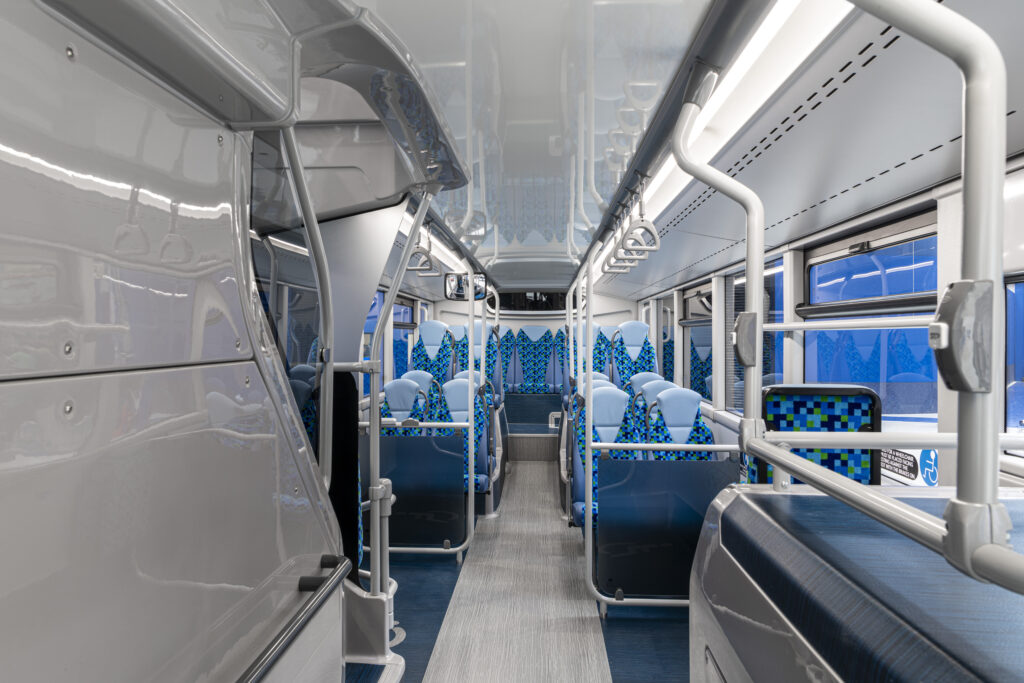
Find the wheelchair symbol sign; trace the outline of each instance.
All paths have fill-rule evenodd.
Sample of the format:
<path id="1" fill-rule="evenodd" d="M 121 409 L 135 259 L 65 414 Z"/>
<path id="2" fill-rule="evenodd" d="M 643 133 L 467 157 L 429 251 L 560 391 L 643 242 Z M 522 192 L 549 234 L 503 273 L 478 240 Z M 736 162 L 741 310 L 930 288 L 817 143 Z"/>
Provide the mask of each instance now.
<path id="1" fill-rule="evenodd" d="M 922 451 L 920 458 L 920 472 L 923 480 L 926 485 L 931 486 L 937 485 L 938 478 L 937 455 L 937 451 L 929 449 Z"/>

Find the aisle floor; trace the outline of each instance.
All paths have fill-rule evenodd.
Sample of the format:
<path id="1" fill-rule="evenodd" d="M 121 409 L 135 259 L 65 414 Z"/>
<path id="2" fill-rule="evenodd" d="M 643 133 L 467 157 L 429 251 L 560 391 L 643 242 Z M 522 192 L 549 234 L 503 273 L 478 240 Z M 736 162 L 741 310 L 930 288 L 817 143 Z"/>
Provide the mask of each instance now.
<path id="1" fill-rule="evenodd" d="M 559 514 L 554 483 L 556 462 L 516 462 L 501 504 L 500 518 L 478 520 L 476 536 L 457 582 L 423 680 L 429 682 L 486 681 L 577 681 L 591 683 L 612 680 L 596 603 L 587 593 L 584 582 L 582 537 L 578 529 L 568 527 Z"/>

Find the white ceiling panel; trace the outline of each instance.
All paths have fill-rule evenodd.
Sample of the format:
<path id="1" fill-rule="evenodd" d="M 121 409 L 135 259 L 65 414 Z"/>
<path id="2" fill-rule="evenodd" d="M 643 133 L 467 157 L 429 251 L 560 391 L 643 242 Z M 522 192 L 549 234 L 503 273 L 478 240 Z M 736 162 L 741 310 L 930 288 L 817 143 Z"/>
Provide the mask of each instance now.
<path id="1" fill-rule="evenodd" d="M 766 244 L 773 247 L 873 210 L 957 176 L 960 172 L 961 78 L 952 63 L 896 29 L 863 14 L 853 14 L 848 22 L 714 159 L 713 164 L 755 189 L 764 200 L 767 217 Z M 666 246 L 633 271 L 630 278 L 606 276 L 598 286 L 601 292 L 634 299 L 646 297 L 724 266 L 743 257 L 742 248 L 726 251 L 691 235 L 715 235 L 742 243 L 745 227 L 744 215 L 731 201 L 694 182 L 655 220 Z M 991 33 L 1003 50 L 1010 76 L 1008 115 L 1024 106 L 1024 42 L 1020 39 L 1024 18 L 1024 4 L 1018 0 L 947 0 L 945 4 L 969 17 Z M 1024 113 L 1009 115 L 1008 156 L 1024 151 Z"/>

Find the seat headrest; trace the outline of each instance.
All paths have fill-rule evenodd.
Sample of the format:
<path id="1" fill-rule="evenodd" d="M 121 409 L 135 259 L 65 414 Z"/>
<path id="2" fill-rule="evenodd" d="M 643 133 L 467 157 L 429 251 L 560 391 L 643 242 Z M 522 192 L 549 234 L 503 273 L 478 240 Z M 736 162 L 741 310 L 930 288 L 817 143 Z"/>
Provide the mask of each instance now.
<path id="1" fill-rule="evenodd" d="M 619 328 L 616 326 L 599 326 L 597 330 L 597 335 L 603 335 L 607 340 L 611 340 L 615 333 Z"/>
<path id="2" fill-rule="evenodd" d="M 609 381 L 610 379 L 608 375 L 604 373 L 597 372 L 593 372 L 592 375 L 595 380 L 599 380 Z"/>
<path id="3" fill-rule="evenodd" d="M 445 333 L 449 331 L 448 325 L 440 321 L 433 320 L 420 323 L 418 330 L 419 340 L 423 342 L 425 350 L 430 358 L 434 358 L 444 339 Z"/>
<path id="4" fill-rule="evenodd" d="M 592 415 L 593 425 L 602 441 L 614 441 L 620 426 L 625 419 L 629 398 L 627 393 L 613 386 L 595 387 L 593 391 L 591 404 L 588 408 Z"/>
<path id="5" fill-rule="evenodd" d="M 395 379 L 384 385 L 383 390 L 390 410 L 393 417 L 400 421 L 408 417 L 414 408 L 421 389 L 417 382 L 410 379 Z"/>
<path id="6" fill-rule="evenodd" d="M 469 404 L 468 389 L 469 380 L 465 377 L 448 381 L 443 385 L 442 390 L 444 397 L 452 417 L 453 421 L 460 422 L 466 421 L 469 413 L 468 408 Z"/>
<path id="7" fill-rule="evenodd" d="M 599 388 L 604 387 L 614 387 L 615 385 L 608 380 L 598 379 L 595 378 L 593 386 L 595 391 Z M 586 380 L 582 378 L 577 387 L 577 393 L 585 397 L 586 385 Z"/>
<path id="8" fill-rule="evenodd" d="M 304 406 L 311 396 L 313 391 L 312 385 L 303 380 L 291 379 L 290 378 L 289 383 L 297 404 L 300 409 Z"/>
<path id="9" fill-rule="evenodd" d="M 411 370 L 402 375 L 401 379 L 411 380 L 417 383 L 422 391 L 429 395 L 434 378 L 429 372 L 421 370 Z"/>
<path id="10" fill-rule="evenodd" d="M 641 389 L 646 405 L 650 405 L 659 394 L 665 390 L 678 387 L 678 385 L 666 380 L 660 379 L 646 383 Z"/>
<path id="11" fill-rule="evenodd" d="M 650 382 L 665 379 L 660 375 L 653 372 L 641 372 L 632 376 L 629 380 L 632 386 L 634 395 L 645 385 Z"/>
<path id="12" fill-rule="evenodd" d="M 467 325 L 456 325 L 450 327 L 454 341 L 460 341 L 467 336 Z"/>
<path id="13" fill-rule="evenodd" d="M 482 321 L 476 321 L 474 324 L 474 343 L 479 344 L 481 339 L 485 339 L 492 334 L 493 325 L 489 324 L 484 325 Z"/>
<path id="14" fill-rule="evenodd" d="M 643 346 L 644 342 L 648 339 L 649 325 L 641 321 L 629 321 L 619 325 L 618 329 L 627 352 L 632 360 L 636 360 Z"/>
<path id="15" fill-rule="evenodd" d="M 468 379 L 470 370 L 464 370 L 454 375 L 453 379 Z M 479 387 L 482 383 L 481 373 L 475 369 L 473 372 L 474 374 L 475 386 Z"/>
<path id="16" fill-rule="evenodd" d="M 525 333 L 530 340 L 535 342 L 540 340 L 544 335 L 546 333 L 550 332 L 549 328 L 543 326 L 531 325 L 520 327 L 520 332 Z"/>
<path id="17" fill-rule="evenodd" d="M 499 325 L 499 335 L 503 338 L 506 334 L 513 333 L 512 329 L 506 325 Z"/>
<path id="18" fill-rule="evenodd" d="M 303 364 L 299 364 L 292 367 L 288 374 L 290 379 L 313 383 L 317 374 L 316 368 L 311 365 Z"/>
<path id="19" fill-rule="evenodd" d="M 657 396 L 657 407 L 675 443 L 685 443 L 688 439 L 697 417 L 701 401 L 700 394 L 685 388 L 673 387 L 662 391 Z"/>

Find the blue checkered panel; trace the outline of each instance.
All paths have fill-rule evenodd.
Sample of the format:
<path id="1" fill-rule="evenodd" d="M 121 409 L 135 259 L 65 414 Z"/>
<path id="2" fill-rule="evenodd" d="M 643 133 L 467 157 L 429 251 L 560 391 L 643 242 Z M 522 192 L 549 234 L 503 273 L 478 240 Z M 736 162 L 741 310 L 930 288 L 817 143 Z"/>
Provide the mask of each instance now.
<path id="1" fill-rule="evenodd" d="M 876 401 L 873 394 L 865 393 L 852 395 L 787 393 L 781 391 L 770 393 L 765 400 L 765 418 L 768 429 L 774 431 L 824 431 L 843 432 L 872 430 L 876 420 Z M 871 484 L 872 451 L 868 449 L 839 450 L 833 449 L 795 449 L 795 453 L 861 483 Z M 751 482 L 757 482 L 757 468 L 751 468 Z M 771 466 L 768 470 L 767 483 L 771 481 Z"/>

